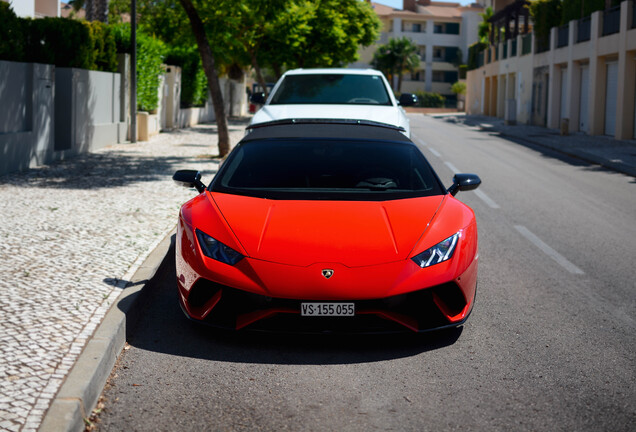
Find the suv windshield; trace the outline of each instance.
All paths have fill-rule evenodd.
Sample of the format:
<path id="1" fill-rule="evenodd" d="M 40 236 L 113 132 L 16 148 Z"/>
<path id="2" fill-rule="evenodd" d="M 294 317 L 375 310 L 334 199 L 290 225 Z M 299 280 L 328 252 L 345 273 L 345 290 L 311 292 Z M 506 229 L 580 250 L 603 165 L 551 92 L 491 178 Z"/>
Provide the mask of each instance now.
<path id="1" fill-rule="evenodd" d="M 282 104 L 345 104 L 368 105 L 392 105 L 391 101 L 381 77 L 377 75 L 337 74 L 304 74 L 302 75 L 290 75 L 286 76 L 270 102 L 271 105 Z"/>
<path id="2" fill-rule="evenodd" d="M 424 157 L 414 145 L 394 142 L 353 140 L 298 139 L 266 139 L 246 142 L 235 149 L 211 184 L 211 191 L 274 199 L 339 200 L 358 200 L 377 201 L 437 195 L 444 193 L 439 181 Z"/>

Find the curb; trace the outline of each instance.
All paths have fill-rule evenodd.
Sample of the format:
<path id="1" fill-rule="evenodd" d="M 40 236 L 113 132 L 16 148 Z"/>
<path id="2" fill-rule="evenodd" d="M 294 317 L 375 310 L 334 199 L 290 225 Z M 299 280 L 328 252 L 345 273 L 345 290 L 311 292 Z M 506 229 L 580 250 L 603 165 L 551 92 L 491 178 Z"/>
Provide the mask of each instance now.
<path id="1" fill-rule="evenodd" d="M 121 287 L 122 291 L 110 308 L 86 345 L 52 402 L 38 430 L 42 432 L 83 431 L 86 425 L 85 421 L 95 406 L 115 363 L 125 344 L 127 330 L 131 328 L 137 320 L 138 312 L 136 306 L 140 296 L 148 281 L 152 278 L 163 261 L 171 245 L 171 238 L 176 226 L 164 233 L 149 249 L 147 253 L 140 256 L 131 267 L 123 278 L 128 288 Z"/>

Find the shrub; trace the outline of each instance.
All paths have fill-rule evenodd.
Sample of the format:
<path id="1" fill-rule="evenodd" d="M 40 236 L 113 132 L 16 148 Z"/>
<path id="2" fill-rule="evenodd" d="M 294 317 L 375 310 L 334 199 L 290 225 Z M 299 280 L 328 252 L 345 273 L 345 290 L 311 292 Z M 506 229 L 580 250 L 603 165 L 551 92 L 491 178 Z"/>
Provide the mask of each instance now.
<path id="1" fill-rule="evenodd" d="M 8 3 L 0 2 L 0 59 L 10 61 L 23 61 L 24 49 L 24 29 L 23 20 L 17 17 Z"/>
<path id="2" fill-rule="evenodd" d="M 52 64 L 58 67 L 69 67 L 89 69 L 94 65 L 94 41 L 91 36 L 89 26 L 81 22 L 62 18 L 42 18 L 40 19 L 26 19 L 27 48 L 24 61 L 29 62 Z"/>
<path id="3" fill-rule="evenodd" d="M 457 81 L 451 86 L 451 90 L 454 94 L 459 95 L 465 95 L 467 86 L 466 87 L 466 83 L 461 81 Z"/>
<path id="4" fill-rule="evenodd" d="M 93 54 L 92 56 L 94 60 L 91 69 L 112 72 L 117 72 L 118 65 L 115 38 L 110 26 L 95 20 L 94 22 L 86 23 L 89 27 L 90 36 L 93 41 Z"/>
<path id="5" fill-rule="evenodd" d="M 109 26 L 115 42 L 116 48 L 116 53 L 123 53 L 130 54 L 132 53 L 131 42 L 131 27 L 129 23 L 120 23 L 116 24 L 113 24 Z"/>
<path id="6" fill-rule="evenodd" d="M 481 42 L 477 42 L 469 46 L 467 65 L 469 71 L 478 68 L 478 61 L 479 53 L 487 48 L 489 44 Z"/>
<path id="7" fill-rule="evenodd" d="M 440 108 L 444 107 L 445 97 L 439 93 L 435 93 L 423 91 L 416 91 L 416 95 L 418 96 L 419 102 L 419 106 L 422 107 Z"/>
<path id="8" fill-rule="evenodd" d="M 162 63 L 165 50 L 164 44 L 159 40 L 140 32 L 137 35 L 137 101 L 138 109 L 142 111 L 153 111 L 157 109 L 159 100 L 158 95 L 158 90 L 160 82 L 160 78 L 163 73 Z"/>

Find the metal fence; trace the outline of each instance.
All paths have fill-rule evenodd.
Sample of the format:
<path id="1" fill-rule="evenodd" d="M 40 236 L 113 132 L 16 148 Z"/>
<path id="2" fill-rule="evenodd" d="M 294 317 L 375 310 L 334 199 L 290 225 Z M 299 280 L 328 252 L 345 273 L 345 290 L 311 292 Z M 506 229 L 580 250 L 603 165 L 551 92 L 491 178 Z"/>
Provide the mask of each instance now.
<path id="1" fill-rule="evenodd" d="M 511 57 L 513 57 L 517 56 L 517 39 L 513 39 L 511 43 Z"/>
<path id="2" fill-rule="evenodd" d="M 558 48 L 566 46 L 569 44 L 569 26 L 567 23 L 566 25 L 559 27 L 557 31 L 557 46 Z"/>
<path id="3" fill-rule="evenodd" d="M 585 41 L 589 41 L 591 37 L 591 17 L 589 16 L 578 20 L 577 39 L 577 43 L 583 42 Z"/>
<path id="4" fill-rule="evenodd" d="M 507 42 L 504 42 L 503 44 L 503 48 L 502 59 L 507 59 L 508 57 L 508 46 Z"/>
<path id="5" fill-rule="evenodd" d="M 618 6 L 607 10 L 603 12 L 603 26 L 602 35 L 604 36 L 620 32 L 620 6 Z"/>
<path id="6" fill-rule="evenodd" d="M 522 37 L 522 55 L 526 55 L 531 53 L 532 49 L 532 35 L 533 34 L 529 33 L 523 36 Z"/>

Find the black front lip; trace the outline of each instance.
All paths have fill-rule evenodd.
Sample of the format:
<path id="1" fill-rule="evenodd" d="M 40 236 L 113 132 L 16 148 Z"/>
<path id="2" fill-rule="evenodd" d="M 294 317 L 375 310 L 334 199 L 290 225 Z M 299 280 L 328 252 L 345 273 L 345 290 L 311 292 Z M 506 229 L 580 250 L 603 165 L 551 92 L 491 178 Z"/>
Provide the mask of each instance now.
<path id="1" fill-rule="evenodd" d="M 356 305 L 356 317 L 300 317 L 300 304 L 312 300 L 286 299 L 277 299 L 249 293 L 203 280 L 197 290 L 208 289 L 215 290 L 211 295 L 221 290 L 221 299 L 209 315 L 202 320 L 190 316 L 180 299 L 180 305 L 185 314 L 191 321 L 215 328 L 245 332 L 258 332 L 288 334 L 363 334 L 424 333 L 462 326 L 472 312 L 472 308 L 461 321 L 450 323 L 433 302 L 431 293 L 435 290 L 460 290 L 453 283 L 445 284 L 415 292 L 382 299 L 353 301 Z M 252 313 L 266 312 L 271 310 L 275 313 L 254 320 L 243 326 L 238 324 L 240 318 Z M 417 326 L 409 326 L 404 321 L 381 318 L 382 312 L 399 314 L 412 323 L 416 322 Z M 199 291 L 194 297 L 191 290 L 189 298 L 196 299 L 202 306 L 206 299 Z"/>

